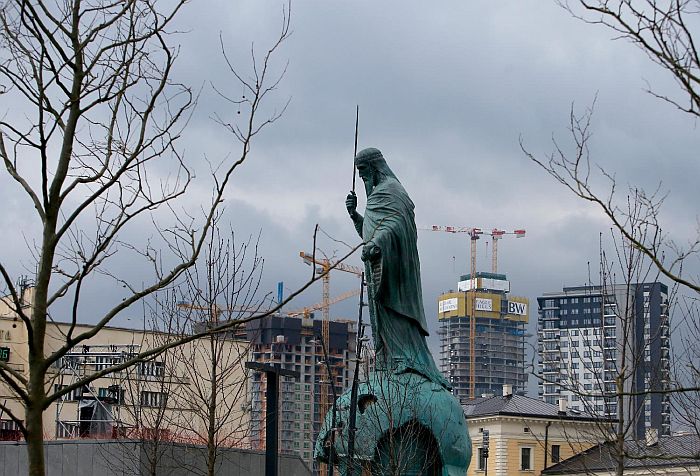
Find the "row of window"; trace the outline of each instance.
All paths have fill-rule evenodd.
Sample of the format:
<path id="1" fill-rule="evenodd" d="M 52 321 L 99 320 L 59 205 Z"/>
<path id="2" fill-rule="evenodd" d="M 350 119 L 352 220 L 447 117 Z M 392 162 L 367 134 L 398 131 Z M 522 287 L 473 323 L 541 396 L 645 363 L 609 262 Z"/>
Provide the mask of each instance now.
<path id="1" fill-rule="evenodd" d="M 534 447 L 524 446 L 520 448 L 520 471 L 529 471 L 534 469 Z M 487 453 L 483 447 L 478 447 L 478 470 L 483 471 L 487 468 Z M 558 463 L 561 458 L 561 445 L 551 445 L 551 463 Z"/>
<path id="2" fill-rule="evenodd" d="M 548 299 L 544 300 L 544 307 L 557 307 L 561 302 L 561 305 L 572 304 L 577 304 L 581 303 L 585 304 L 594 303 L 599 303 L 602 301 L 601 296 L 588 296 L 586 297 L 580 297 L 562 298 L 560 302 L 558 299 Z"/>

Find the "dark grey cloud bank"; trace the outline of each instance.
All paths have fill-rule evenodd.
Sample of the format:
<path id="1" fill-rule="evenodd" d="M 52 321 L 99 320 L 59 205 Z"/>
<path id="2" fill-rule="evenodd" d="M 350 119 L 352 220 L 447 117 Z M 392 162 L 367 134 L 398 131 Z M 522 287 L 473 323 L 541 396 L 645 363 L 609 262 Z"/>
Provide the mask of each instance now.
<path id="1" fill-rule="evenodd" d="M 576 21 L 552 1 L 450 2 L 436 6 L 421 2 L 334 2 L 305 0 L 292 4 L 292 36 L 279 52 L 277 71 L 289 60 L 287 74 L 268 106 L 279 107 L 292 98 L 284 117 L 258 137 L 249 162 L 241 168 L 227 197 L 225 218 L 243 236 L 262 230 L 261 253 L 266 257 L 264 288 L 271 291 L 279 280 L 291 290 L 309 275 L 296 254 L 309 247 L 315 222 L 336 239 L 355 244 L 358 240 L 345 214 L 343 200 L 350 186 L 355 103 L 360 105 L 360 147 L 379 147 L 415 201 L 418 226 L 437 224 L 528 229 L 527 239 L 502 241 L 499 268 L 509 275 L 514 293 L 534 298 L 541 292 L 588 281 L 588 265 L 597 268 L 599 232 L 608 233 L 609 225 L 596 209 L 577 200 L 525 158 L 518 145 L 520 135 L 535 154 L 549 153 L 552 133 L 566 141 L 566 124 L 571 103 L 582 110 L 597 97 L 592 148 L 594 160 L 615 173 L 621 184 L 638 184 L 651 189 L 660 182 L 672 192 L 667 204 L 667 229 L 681 241 L 692 237 L 697 225 L 698 137 L 694 122 L 643 91 L 647 81 L 664 94 L 676 91 L 669 78 L 629 43 L 612 40 L 610 32 Z M 251 40 L 263 52 L 280 27 L 283 2 L 235 1 L 194 2 L 186 7 L 180 21 L 178 78 L 202 89 L 198 106 L 181 144 L 203 178 L 189 203 L 208 200 L 203 157 L 218 161 L 237 148 L 231 137 L 210 119 L 212 115 L 237 116 L 212 90 L 210 82 L 233 97 L 243 92 L 226 71 L 219 49 L 219 31 L 232 61 L 244 69 L 249 66 Z M 467 264 L 467 239 L 462 236 L 423 232 L 419 238 L 426 310 L 434 330 L 437 294 L 453 287 Z M 27 218 L 28 203 L 15 197 L 17 191 L 3 174 L 0 195 L 8 207 L 0 220 L 2 227 L 36 233 L 36 226 Z M 0 238 L 7 256 L 22 256 L 23 242 L 6 237 Z M 333 278 L 333 295 L 357 285 L 351 276 Z M 299 298 L 299 306 L 320 300 L 319 286 Z M 355 317 L 355 303 L 344 302 L 333 313 Z M 324 237 L 322 247 L 342 252 L 345 247 Z M 482 242 L 479 259 L 483 270 L 490 264 Z"/>

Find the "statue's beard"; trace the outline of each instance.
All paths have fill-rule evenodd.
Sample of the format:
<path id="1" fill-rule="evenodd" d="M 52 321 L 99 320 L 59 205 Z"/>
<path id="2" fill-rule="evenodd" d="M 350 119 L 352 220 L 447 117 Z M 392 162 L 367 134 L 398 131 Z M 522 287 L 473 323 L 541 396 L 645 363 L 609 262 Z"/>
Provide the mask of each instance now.
<path id="1" fill-rule="evenodd" d="M 367 179 L 369 180 L 364 180 L 365 189 L 366 193 L 366 196 L 369 197 L 372 192 L 374 188 L 374 185 L 371 180 Z"/>

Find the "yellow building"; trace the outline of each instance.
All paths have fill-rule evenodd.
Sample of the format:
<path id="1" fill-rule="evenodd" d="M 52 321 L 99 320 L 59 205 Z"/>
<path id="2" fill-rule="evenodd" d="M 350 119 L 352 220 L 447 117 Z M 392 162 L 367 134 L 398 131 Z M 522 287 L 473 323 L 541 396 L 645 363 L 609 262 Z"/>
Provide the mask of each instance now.
<path id="1" fill-rule="evenodd" d="M 454 394 L 463 402 L 472 397 L 487 393 L 499 393 L 503 385 L 508 384 L 523 390 L 527 385 L 527 374 L 525 370 L 525 337 L 529 314 L 529 299 L 510 294 L 510 283 L 503 274 L 479 272 L 474 279 L 465 274 L 457 284 L 457 290 L 442 294 L 438 299 L 438 312 L 440 347 L 439 362 L 440 370 L 452 385 Z"/>
<path id="2" fill-rule="evenodd" d="M 472 459 L 467 476 L 494 476 L 539 475 L 545 468 L 595 445 L 604 440 L 601 426 L 612 421 L 603 421 L 599 418 L 566 409 L 565 404 L 560 407 L 529 397 L 513 394 L 511 386 L 505 385 L 502 396 L 484 396 L 467 402 L 464 407 L 472 444 Z"/>
<path id="3" fill-rule="evenodd" d="M 107 375 L 69 393 L 50 405 L 44 413 L 44 431 L 46 439 L 80 438 L 108 438 L 123 437 L 204 443 L 203 439 L 206 434 L 206 398 L 212 386 L 218 389 L 217 416 L 217 444 L 224 446 L 238 446 L 246 441 L 248 427 L 247 382 L 244 364 L 248 357 L 249 344 L 245 341 L 219 338 L 213 344 L 208 337 L 184 345 L 120 371 Z M 140 352 L 156 347 L 174 339 L 174 334 L 106 326 L 94 336 L 82 342 L 51 366 L 47 375 L 46 390 L 49 395 L 87 376 L 132 358 Z M 26 327 L 13 311 L 7 298 L 0 298 L 0 358 L 12 369 L 28 377 L 28 336 Z M 48 324 L 45 351 L 47 355 L 65 345 L 69 333 L 75 336 L 91 329 L 91 325 L 77 324 L 71 329 L 71 323 L 53 322 Z M 19 419 L 24 417 L 22 402 L 4 380 L 0 380 L 0 399 Z M 4 413 L 0 418 L 0 438 L 9 439 L 19 436 L 17 424 Z M 216 354 L 217 378 L 212 380 L 212 351 Z M 25 291 L 24 302 L 30 303 L 30 288 Z"/>

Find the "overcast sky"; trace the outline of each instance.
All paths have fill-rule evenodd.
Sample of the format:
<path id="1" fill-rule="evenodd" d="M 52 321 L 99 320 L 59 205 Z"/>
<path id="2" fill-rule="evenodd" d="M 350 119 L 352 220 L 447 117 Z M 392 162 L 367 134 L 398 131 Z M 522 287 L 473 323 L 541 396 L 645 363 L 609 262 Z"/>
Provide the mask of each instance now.
<path id="1" fill-rule="evenodd" d="M 226 197 L 225 219 L 242 237 L 262 231 L 260 251 L 266 260 L 263 288 L 272 292 L 279 280 L 291 291 L 308 277 L 310 269 L 302 264 L 297 252 L 310 249 L 314 224 L 318 223 L 333 239 L 355 244 L 358 240 L 343 204 L 351 185 L 355 105 L 360 107 L 359 148 L 378 147 L 415 202 L 417 226 L 448 225 L 527 230 L 526 239 L 506 238 L 500 242 L 499 268 L 511 281 L 512 293 L 531 299 L 530 320 L 536 321 L 536 297 L 542 293 L 588 282 L 588 261 L 597 277 L 599 232 L 609 236 L 609 224 L 597 209 L 576 199 L 524 156 L 519 147 L 519 136 L 538 156 L 550 152 L 552 134 L 567 143 L 566 127 L 571 103 L 582 110 L 597 98 L 593 127 L 592 157 L 616 176 L 621 185 L 637 184 L 651 189 L 660 182 L 670 192 L 664 217 L 667 231 L 682 243 L 693 236 L 697 226 L 698 134 L 693 120 L 644 92 L 648 82 L 661 93 L 676 94 L 674 83 L 629 42 L 613 41 L 611 31 L 579 22 L 550 0 L 518 0 L 455 2 L 357 1 L 299 0 L 292 4 L 292 35 L 279 51 L 277 68 L 289 62 L 286 75 L 268 105 L 282 107 L 291 98 L 284 116 L 256 139 L 248 162 L 240 169 Z M 180 144 L 188 159 L 204 173 L 203 157 L 218 159 L 235 150 L 235 142 L 210 118 L 214 113 L 235 115 L 213 92 L 210 83 L 234 96 L 243 92 L 227 73 L 218 47 L 220 32 L 232 61 L 243 70 L 249 67 L 250 42 L 264 51 L 279 29 L 283 2 L 210 0 L 187 4 L 177 25 L 184 33 L 171 40 L 181 45 L 176 78 L 202 89 L 200 101 Z M 467 271 L 467 236 L 419 231 L 419 242 L 426 313 L 431 329 L 436 329 L 437 295 L 455 287 L 459 276 Z M 35 216 L 4 173 L 0 177 L 0 197 L 6 205 L 0 224 L 5 230 L 21 230 L 29 236 L 37 229 Z M 0 235 L 4 258 L 14 263 L 29 261 L 21 236 Z M 352 277 L 334 273 L 330 292 L 334 296 L 358 285 Z M 293 308 L 321 300 L 320 284 L 305 294 Z M 333 315 L 356 317 L 355 301 L 333 307 Z M 323 237 L 320 246 L 330 253 L 344 251 L 344 245 Z M 479 246 L 479 270 L 490 270 L 484 239 Z M 191 196 L 191 203 L 206 202 L 209 193 L 202 187 Z M 81 318 L 92 320 L 88 307 Z M 360 210 L 365 202 L 360 191 Z"/>

